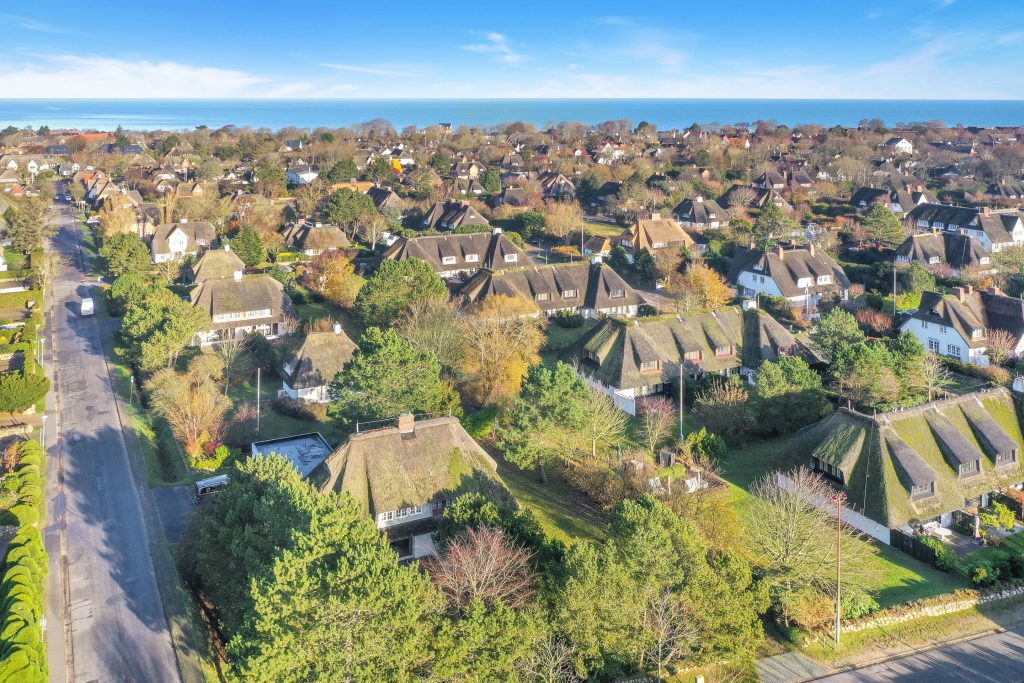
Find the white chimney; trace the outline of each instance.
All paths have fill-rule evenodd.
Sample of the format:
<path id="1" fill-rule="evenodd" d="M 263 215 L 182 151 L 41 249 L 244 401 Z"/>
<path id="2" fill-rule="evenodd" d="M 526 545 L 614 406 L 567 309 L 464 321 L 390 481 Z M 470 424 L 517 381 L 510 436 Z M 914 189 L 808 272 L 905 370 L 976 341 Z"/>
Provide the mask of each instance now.
<path id="1" fill-rule="evenodd" d="M 183 224 L 187 224 L 189 221 L 187 217 L 183 217 L 179 219 L 179 223 Z"/>
<path id="2" fill-rule="evenodd" d="M 702 203 L 704 201 L 702 196 L 701 195 L 697 195 L 694 200 L 694 201 L 698 203 Z"/>
<path id="3" fill-rule="evenodd" d="M 323 226 L 322 222 L 317 221 L 315 224 L 316 229 L 317 228 L 319 228 L 323 227 Z"/>
<path id="4" fill-rule="evenodd" d="M 591 264 L 599 264 L 603 263 L 603 256 L 600 252 L 596 252 L 591 255 Z"/>
<path id="5" fill-rule="evenodd" d="M 341 334 L 342 332 L 342 327 L 340 323 L 335 323 L 333 326 L 333 330 L 335 334 Z"/>
<path id="6" fill-rule="evenodd" d="M 503 233 L 502 228 L 494 226 L 492 228 L 492 235 L 497 235 Z"/>
<path id="7" fill-rule="evenodd" d="M 235 270 L 233 274 L 234 280 L 239 281 L 241 281 L 243 277 L 243 271 L 239 270 Z"/>
<path id="8" fill-rule="evenodd" d="M 223 246 L 223 250 L 226 252 L 230 252 L 231 250 L 230 245 L 226 240 Z"/>

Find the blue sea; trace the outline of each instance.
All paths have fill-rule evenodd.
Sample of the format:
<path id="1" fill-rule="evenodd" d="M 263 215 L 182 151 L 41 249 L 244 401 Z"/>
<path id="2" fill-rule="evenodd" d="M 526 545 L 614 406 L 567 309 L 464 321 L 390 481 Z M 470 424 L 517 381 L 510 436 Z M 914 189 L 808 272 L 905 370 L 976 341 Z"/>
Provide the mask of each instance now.
<path id="1" fill-rule="evenodd" d="M 541 126 L 565 121 L 595 124 L 612 120 L 647 121 L 663 129 L 700 124 L 733 124 L 763 120 L 792 125 L 804 123 L 855 126 L 864 119 L 880 119 L 890 126 L 940 120 L 949 125 L 1002 126 L 1024 125 L 1024 100 L 792 100 L 714 99 L 442 99 L 218 100 L 145 100 L 123 99 L 100 100 L 0 99 L 0 125 L 109 130 L 120 126 L 130 130 L 189 130 L 201 125 L 217 128 L 229 125 L 276 129 L 292 126 L 300 128 L 342 127 L 384 118 L 400 129 L 409 125 L 421 127 L 441 122 L 486 127 L 519 120 Z"/>

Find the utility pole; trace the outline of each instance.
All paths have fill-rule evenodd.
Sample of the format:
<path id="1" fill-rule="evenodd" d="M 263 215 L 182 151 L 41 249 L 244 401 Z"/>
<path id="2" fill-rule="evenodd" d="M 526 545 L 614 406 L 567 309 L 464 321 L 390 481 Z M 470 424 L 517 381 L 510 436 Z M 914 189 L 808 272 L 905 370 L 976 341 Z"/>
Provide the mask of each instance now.
<path id="1" fill-rule="evenodd" d="M 134 375 L 130 375 L 130 406 L 134 405 L 133 404 L 134 388 L 135 380 Z"/>
<path id="2" fill-rule="evenodd" d="M 261 368 L 257 367 L 257 419 L 256 432 L 259 433 L 260 429 L 260 421 L 261 413 L 260 415 L 261 381 Z"/>
<path id="3" fill-rule="evenodd" d="M 841 552 L 842 530 L 842 504 L 846 501 L 847 497 L 843 491 L 832 497 L 836 504 L 837 522 L 837 554 L 836 577 L 836 593 L 834 634 L 835 638 L 834 645 L 835 651 L 838 652 L 840 644 L 841 614 Z"/>
<path id="4" fill-rule="evenodd" d="M 679 368 L 679 438 L 683 439 L 684 423 L 684 398 L 683 369 L 685 357 L 680 359 Z"/>
<path id="5" fill-rule="evenodd" d="M 894 262 L 893 269 L 893 306 L 894 310 L 893 312 L 894 318 L 897 314 L 897 306 L 896 297 L 897 293 L 896 291 L 897 283 L 896 285 L 897 272 L 896 267 Z"/>

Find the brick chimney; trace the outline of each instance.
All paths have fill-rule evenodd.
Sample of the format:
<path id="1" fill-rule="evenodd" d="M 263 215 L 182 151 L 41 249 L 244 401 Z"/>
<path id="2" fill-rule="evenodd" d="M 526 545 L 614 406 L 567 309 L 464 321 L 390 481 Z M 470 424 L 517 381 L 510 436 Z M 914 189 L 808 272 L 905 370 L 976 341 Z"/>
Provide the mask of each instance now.
<path id="1" fill-rule="evenodd" d="M 967 295 L 971 294 L 973 288 L 969 285 L 962 287 L 957 287 L 953 289 L 954 293 L 958 298 L 960 302 L 965 302 Z"/>
<path id="2" fill-rule="evenodd" d="M 396 423 L 400 434 L 412 434 L 415 430 L 415 418 L 413 414 L 409 413 L 402 413 L 396 418 Z"/>
<path id="3" fill-rule="evenodd" d="M 986 207 L 988 206 L 982 208 L 982 214 L 986 216 L 989 216 L 991 212 L 990 207 Z"/>
<path id="4" fill-rule="evenodd" d="M 652 212 L 650 216 L 651 216 L 650 220 L 660 220 L 661 218 L 660 213 L 658 212 Z"/>
<path id="5" fill-rule="evenodd" d="M 813 257 L 816 253 L 816 249 L 814 244 L 809 242 L 808 247 L 808 251 L 809 255 Z"/>
<path id="6" fill-rule="evenodd" d="M 1002 291 L 996 286 L 989 286 L 986 291 L 989 295 L 998 296 L 1003 295 Z"/>
<path id="7" fill-rule="evenodd" d="M 780 259 L 784 259 L 784 250 L 782 246 L 777 246 L 772 250 Z"/>

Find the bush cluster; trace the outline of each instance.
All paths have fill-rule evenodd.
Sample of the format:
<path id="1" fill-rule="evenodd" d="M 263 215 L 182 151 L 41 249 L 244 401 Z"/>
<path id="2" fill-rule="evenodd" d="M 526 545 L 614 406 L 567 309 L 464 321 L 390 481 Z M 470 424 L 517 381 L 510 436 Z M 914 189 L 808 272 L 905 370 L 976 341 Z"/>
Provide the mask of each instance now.
<path id="1" fill-rule="evenodd" d="M 980 587 L 988 586 L 998 583 L 1005 583 L 1024 578 L 1024 558 L 1016 554 L 1012 555 L 1002 551 L 995 551 L 985 560 L 980 560 L 971 564 L 968 569 L 968 575 L 973 585 Z"/>
<path id="2" fill-rule="evenodd" d="M 1012 375 L 1007 369 L 993 365 L 983 367 L 949 358 L 944 357 L 943 360 L 949 369 L 958 373 L 981 379 L 989 382 L 995 385 L 1008 385 L 1012 380 Z"/>
<path id="3" fill-rule="evenodd" d="M 584 319 L 582 315 L 576 312 L 565 310 L 561 310 L 554 314 L 551 318 L 559 327 L 566 328 L 580 328 L 584 323 Z"/>
<path id="4" fill-rule="evenodd" d="M 282 414 L 296 419 L 308 421 L 319 421 L 325 419 L 327 407 L 326 404 L 318 404 L 290 398 L 291 397 L 282 396 L 275 399 L 273 405 L 274 410 Z"/>
<path id="5" fill-rule="evenodd" d="M 22 457 L 15 471 L 7 476 L 14 479 L 18 496 L 16 504 L 7 511 L 5 523 L 16 523 L 20 527 L 10 544 L 0 580 L 0 681 L 44 682 L 48 680 L 45 646 L 40 621 L 44 613 L 44 591 L 48 562 L 41 533 L 36 525 L 44 502 L 42 479 L 43 450 L 36 442 L 22 443 Z"/>
<path id="6" fill-rule="evenodd" d="M 938 539 L 931 536 L 922 536 L 917 539 L 921 544 L 934 550 L 935 554 L 934 567 L 942 571 L 949 571 L 955 567 L 957 559 L 957 554 Z"/>

